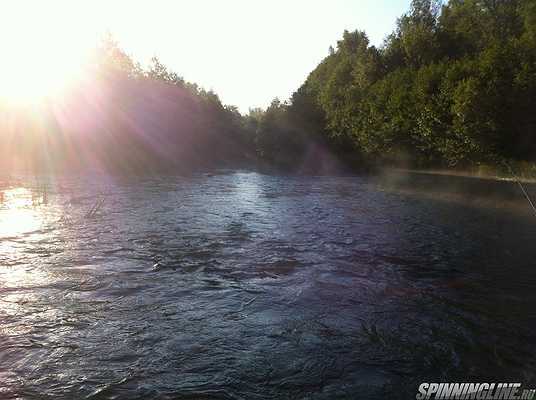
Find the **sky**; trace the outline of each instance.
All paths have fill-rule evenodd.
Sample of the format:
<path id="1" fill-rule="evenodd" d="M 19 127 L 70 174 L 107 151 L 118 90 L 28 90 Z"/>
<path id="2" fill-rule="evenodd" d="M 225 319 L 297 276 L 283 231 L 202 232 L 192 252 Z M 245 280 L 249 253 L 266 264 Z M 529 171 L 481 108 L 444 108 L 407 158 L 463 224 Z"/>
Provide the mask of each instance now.
<path id="1" fill-rule="evenodd" d="M 100 0 L 86 1 L 69 0 L 45 1 L 5 0 L 0 3 L 0 47 L 4 52 L 4 59 L 15 59 L 11 74 L 20 74 L 22 63 L 42 66 L 44 79 L 36 76 L 34 84 L 51 84 L 70 72 L 67 66 L 60 66 L 60 61 L 68 59 L 62 53 L 68 54 L 71 60 L 92 46 L 108 30 L 130 56 L 145 64 L 155 55 L 167 66 L 189 81 L 216 92 L 224 103 L 238 106 L 241 112 L 247 112 L 249 108 L 266 107 L 276 97 L 285 100 L 301 85 L 308 75 L 327 54 L 330 44 L 335 47 L 344 30 L 364 30 L 368 34 L 372 44 L 380 45 L 385 37 L 395 28 L 396 18 L 409 9 L 410 0 L 176 0 L 114 0 Z"/>

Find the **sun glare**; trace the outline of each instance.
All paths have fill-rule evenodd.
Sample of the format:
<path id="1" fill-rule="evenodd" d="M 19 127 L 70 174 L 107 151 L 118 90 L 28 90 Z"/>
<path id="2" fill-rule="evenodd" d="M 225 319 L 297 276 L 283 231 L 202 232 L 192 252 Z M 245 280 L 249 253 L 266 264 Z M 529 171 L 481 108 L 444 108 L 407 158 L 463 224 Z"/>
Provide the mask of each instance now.
<path id="1" fill-rule="evenodd" d="M 59 3 L 52 3 L 55 7 L 36 2 L 10 2 L 0 4 L 0 52 L 2 61 L 0 65 L 0 100 L 10 103 L 23 104 L 38 102 L 46 98 L 56 96 L 75 82 L 79 77 L 89 52 L 88 33 L 83 24 L 72 18 L 65 18 L 58 8 Z"/>
<path id="2" fill-rule="evenodd" d="M 9 54 L 4 53 L 4 57 L 7 62 L 2 66 L 3 70 L 0 77 L 1 98 L 6 101 L 17 103 L 32 103 L 57 94 L 68 87 L 76 79 L 76 70 L 58 50 L 47 48 L 36 49 L 30 45 L 13 51 Z"/>
<path id="3" fill-rule="evenodd" d="M 11 237 L 26 232 L 37 229 L 40 225 L 39 214 L 36 210 L 32 208 L 32 195 L 31 191 L 25 188 L 14 188 L 2 192 L 2 203 L 0 203 L 0 238 Z"/>

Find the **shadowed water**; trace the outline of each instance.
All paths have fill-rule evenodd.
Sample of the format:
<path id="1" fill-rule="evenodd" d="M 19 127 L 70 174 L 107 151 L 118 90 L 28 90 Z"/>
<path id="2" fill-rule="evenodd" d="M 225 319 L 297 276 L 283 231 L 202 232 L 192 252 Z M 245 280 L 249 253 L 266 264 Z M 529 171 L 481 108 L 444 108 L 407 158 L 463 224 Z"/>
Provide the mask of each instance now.
<path id="1" fill-rule="evenodd" d="M 3 182 L 4 197 L 0 207 L 0 399 L 272 399 L 409 398 L 413 398 L 421 381 L 513 381 L 536 386 L 536 264 L 536 226 L 534 218 L 499 208 L 489 208 L 389 191 L 363 177 L 283 177 L 241 172 L 123 181 L 99 178 L 49 180 L 46 198 L 27 188 L 40 186 L 23 179 Z"/>

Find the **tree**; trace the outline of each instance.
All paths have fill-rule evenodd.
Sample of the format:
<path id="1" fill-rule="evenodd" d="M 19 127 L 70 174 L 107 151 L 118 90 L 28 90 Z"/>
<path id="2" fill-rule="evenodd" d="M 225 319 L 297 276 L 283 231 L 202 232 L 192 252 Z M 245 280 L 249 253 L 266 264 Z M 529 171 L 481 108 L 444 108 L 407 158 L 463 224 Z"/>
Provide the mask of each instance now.
<path id="1" fill-rule="evenodd" d="M 502 159 L 534 160 L 536 156 L 536 117 L 532 110 L 536 109 L 536 6 L 533 0 L 451 0 L 446 4 L 438 0 L 414 0 L 408 13 L 401 16 L 393 33 L 389 35 L 379 49 L 371 46 L 364 31 L 344 32 L 342 38 L 294 94 L 290 106 L 279 110 L 279 120 L 293 121 L 292 135 L 302 127 L 313 133 L 307 135 L 312 140 L 318 133 L 333 145 L 340 144 L 339 149 L 367 156 L 370 160 L 408 161 L 420 165 L 452 166 L 484 163 L 500 163 Z"/>

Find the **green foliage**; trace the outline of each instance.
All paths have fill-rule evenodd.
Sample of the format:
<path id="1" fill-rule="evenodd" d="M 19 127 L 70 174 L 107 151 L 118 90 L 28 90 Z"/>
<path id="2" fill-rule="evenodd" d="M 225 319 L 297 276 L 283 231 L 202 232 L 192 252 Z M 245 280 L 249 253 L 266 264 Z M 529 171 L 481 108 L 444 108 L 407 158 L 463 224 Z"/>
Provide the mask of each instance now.
<path id="1" fill-rule="evenodd" d="M 258 144 L 274 155 L 294 143 L 297 131 L 302 131 L 301 140 L 324 138 L 331 144 L 344 144 L 344 148 L 375 161 L 408 162 L 418 165 L 452 166 L 500 163 L 504 160 L 536 160 L 536 3 L 532 0 L 451 0 L 445 4 L 438 0 L 414 0 L 408 13 L 399 18 L 396 30 L 388 36 L 380 49 L 371 46 L 364 31 L 344 32 L 343 37 L 311 74 L 301 88 L 293 95 L 289 104 L 272 104 L 258 130 L 263 136 Z"/>
<path id="2" fill-rule="evenodd" d="M 536 160 L 536 1 L 530 0 L 413 0 L 410 10 L 399 18 L 395 29 L 379 48 L 371 45 L 365 31 L 343 32 L 342 38 L 313 71 L 288 102 L 274 101 L 266 110 L 254 109 L 243 117 L 235 107 L 223 105 L 218 96 L 184 80 L 155 57 L 146 69 L 134 61 L 108 35 L 95 52 L 90 85 L 77 91 L 63 104 L 47 104 L 49 113 L 34 121 L 24 109 L 7 115 L 11 134 L 4 134 L 0 147 L 5 154 L 20 153 L 22 159 L 52 159 L 71 156 L 70 162 L 97 158 L 100 164 L 115 167 L 120 163 L 141 168 L 184 165 L 202 165 L 252 159 L 253 153 L 264 162 L 291 168 L 317 156 L 316 148 L 327 149 L 349 159 L 408 164 L 418 166 L 453 166 L 503 165 L 505 160 L 519 165 Z M 109 148 L 120 149 L 119 157 L 110 153 Z M 63 132 L 51 136 L 53 130 Z"/>
<path id="3" fill-rule="evenodd" d="M 295 130 L 293 124 L 289 119 L 288 104 L 282 103 L 276 98 L 258 120 L 256 130 L 255 143 L 260 157 L 267 162 L 281 166 L 288 166 L 292 164 L 297 156 L 302 152 L 304 143 L 300 139 L 300 131 Z"/>
<path id="4" fill-rule="evenodd" d="M 245 164 L 251 160 L 254 150 L 252 136 L 236 107 L 223 105 L 217 95 L 186 81 L 174 72 L 169 70 L 155 56 L 147 68 L 143 68 L 121 49 L 111 36 L 107 35 L 95 50 L 83 82 L 61 98 L 48 100 L 38 111 L 3 107 L 0 111 L 0 128 L 4 132 L 0 137 L 0 150 L 9 156 L 0 160 L 0 169 L 35 169 L 42 172 L 48 170 L 96 169 L 114 172 L 137 173 L 164 171 L 190 170 L 194 168 Z"/>

